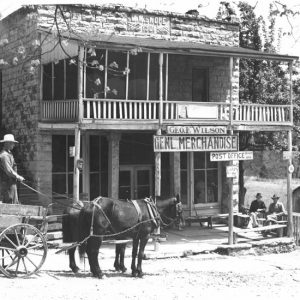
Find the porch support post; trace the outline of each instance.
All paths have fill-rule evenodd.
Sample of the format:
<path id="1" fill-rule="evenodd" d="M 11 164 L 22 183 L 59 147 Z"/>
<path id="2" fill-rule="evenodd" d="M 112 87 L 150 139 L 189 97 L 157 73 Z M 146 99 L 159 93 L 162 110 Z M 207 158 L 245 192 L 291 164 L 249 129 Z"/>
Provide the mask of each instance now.
<path id="1" fill-rule="evenodd" d="M 78 167 L 78 162 L 80 158 L 80 149 L 81 135 L 81 131 L 80 124 L 82 123 L 83 113 L 83 69 L 84 61 L 83 63 L 84 57 L 84 49 L 81 45 L 79 48 L 78 55 L 78 109 L 78 122 L 75 127 L 75 149 L 74 162 L 73 185 L 73 203 L 77 203 L 82 204 L 80 201 L 79 196 L 79 185 L 80 171 Z"/>
<path id="2" fill-rule="evenodd" d="M 287 233 L 288 237 L 293 237 L 293 213 L 292 194 L 292 190 L 291 186 L 292 178 L 292 170 L 289 170 L 289 167 L 292 166 L 292 132 L 290 129 L 288 132 L 288 150 L 290 154 L 288 159 L 287 174 L 287 206 L 288 220 L 288 224 Z"/>
<path id="3" fill-rule="evenodd" d="M 110 133 L 108 136 L 108 156 L 109 154 L 108 161 L 108 196 L 113 198 L 118 199 L 119 195 L 119 143 L 121 136 L 121 134 L 117 133 Z"/>
<path id="4" fill-rule="evenodd" d="M 161 196 L 161 152 L 155 152 L 155 196 Z M 157 135 L 161 135 L 161 131 L 160 128 L 157 132 Z"/>
<path id="5" fill-rule="evenodd" d="M 289 237 L 293 237 L 293 216 L 292 189 L 291 185 L 292 177 L 292 170 L 289 170 L 290 165 L 292 168 L 292 130 L 288 130 L 288 150 L 290 153 L 288 160 L 287 173 L 287 203 L 288 223 L 287 234 Z M 289 63 L 289 78 L 290 88 L 289 92 L 290 102 L 290 120 L 293 125 L 293 96 L 292 73 L 292 69 L 293 63 L 291 60 Z"/>
<path id="6" fill-rule="evenodd" d="M 159 53 L 159 98 L 160 102 L 159 109 L 159 128 L 161 128 L 163 120 L 163 53 Z"/>
<path id="7" fill-rule="evenodd" d="M 234 241 L 233 236 L 233 180 L 232 178 L 228 178 L 229 184 L 228 210 L 229 214 L 228 219 L 228 245 L 232 245 Z M 230 57 L 229 66 L 230 89 L 230 135 L 233 135 L 233 84 L 233 57 Z M 230 160 L 229 165 L 233 166 L 233 164 L 232 160 L 231 162 Z"/>
<path id="8" fill-rule="evenodd" d="M 157 131 L 157 135 L 161 135 L 161 128 L 163 121 L 163 53 L 159 53 L 159 104 L 159 128 Z M 161 196 L 161 152 L 155 152 L 155 196 Z"/>

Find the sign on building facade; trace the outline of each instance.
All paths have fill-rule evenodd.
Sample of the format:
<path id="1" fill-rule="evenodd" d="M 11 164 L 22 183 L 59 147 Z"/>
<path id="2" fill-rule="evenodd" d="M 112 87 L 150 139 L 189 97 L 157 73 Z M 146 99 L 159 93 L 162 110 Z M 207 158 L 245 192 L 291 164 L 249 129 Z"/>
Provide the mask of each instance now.
<path id="1" fill-rule="evenodd" d="M 188 136 L 156 135 L 153 139 L 154 152 L 181 152 L 204 151 L 231 151 L 238 150 L 238 136 L 233 135 L 219 136 Z"/>

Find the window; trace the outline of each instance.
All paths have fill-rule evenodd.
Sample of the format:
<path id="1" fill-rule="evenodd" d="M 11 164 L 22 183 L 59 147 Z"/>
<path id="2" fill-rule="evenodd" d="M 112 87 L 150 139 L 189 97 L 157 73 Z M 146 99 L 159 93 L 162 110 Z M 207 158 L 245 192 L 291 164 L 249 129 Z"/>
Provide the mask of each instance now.
<path id="1" fill-rule="evenodd" d="M 72 58 L 50 63 L 43 65 L 43 100 L 55 100 L 78 99 L 78 88 L 77 84 L 78 80 L 77 77 L 78 75 L 76 58 Z"/>
<path id="2" fill-rule="evenodd" d="M 54 135 L 52 138 L 52 188 L 53 194 L 58 196 L 61 195 L 73 195 L 73 176 L 74 158 L 69 156 L 69 147 L 74 146 L 74 135 Z M 80 173 L 80 194 L 82 191 L 82 176 Z"/>
<path id="3" fill-rule="evenodd" d="M 147 70 L 148 54 L 146 53 L 138 53 L 140 54 L 130 56 L 130 60 L 129 67 L 130 71 L 129 76 L 129 99 L 136 100 L 146 100 L 147 94 Z"/>
<path id="4" fill-rule="evenodd" d="M 106 97 L 108 98 L 121 99 L 126 99 L 126 77 L 123 73 L 127 66 L 127 52 L 119 52 L 109 51 L 108 54 L 108 75 L 107 73 L 108 78 L 107 85 L 110 89 L 110 91 L 114 91 L 113 90 L 117 91 L 117 93 L 108 93 L 110 94 Z M 113 65 L 116 63 L 118 66 L 118 68 L 114 68 Z"/>
<path id="5" fill-rule="evenodd" d="M 210 162 L 209 152 L 195 152 L 194 155 L 194 204 L 205 203 L 213 203 L 218 202 L 218 166 L 217 162 Z"/>
<path id="6" fill-rule="evenodd" d="M 105 79 L 104 75 L 105 75 L 104 69 L 105 63 L 105 59 L 106 51 L 104 50 L 96 49 L 93 56 L 87 55 L 86 79 L 86 89 L 85 94 L 87 98 L 104 98 L 104 87 Z"/>
<path id="7" fill-rule="evenodd" d="M 208 80 L 209 76 L 209 72 L 207 68 L 200 68 L 198 69 L 193 69 L 192 72 L 192 101 L 201 102 L 208 102 L 209 94 L 208 92 L 209 88 Z"/>
<path id="8" fill-rule="evenodd" d="M 91 135 L 90 138 L 90 200 L 94 199 L 99 196 L 108 196 L 108 144 L 107 139 L 103 136 Z"/>

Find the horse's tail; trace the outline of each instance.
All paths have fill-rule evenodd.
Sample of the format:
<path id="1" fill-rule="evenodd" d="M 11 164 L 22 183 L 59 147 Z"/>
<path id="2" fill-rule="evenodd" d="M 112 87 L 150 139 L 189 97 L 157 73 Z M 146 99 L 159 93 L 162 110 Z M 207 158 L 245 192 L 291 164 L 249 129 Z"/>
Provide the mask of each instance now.
<path id="1" fill-rule="evenodd" d="M 83 260 L 87 245 L 87 240 L 85 240 L 89 237 L 90 231 L 90 223 L 92 222 L 88 222 L 87 219 L 89 219 L 85 210 L 83 210 L 85 209 L 81 210 L 79 214 L 78 219 L 80 226 L 78 227 L 79 241 L 81 242 L 78 248 L 79 256 L 81 261 Z"/>
<path id="2" fill-rule="evenodd" d="M 81 243 L 78 248 L 79 255 L 80 261 L 83 261 L 85 253 L 86 253 L 86 243 L 88 242 L 83 242 L 85 243 Z"/>
<path id="3" fill-rule="evenodd" d="M 62 219 L 62 226 L 63 242 L 65 243 L 69 243 L 74 242 L 74 236 L 72 231 L 71 218 L 71 213 L 70 209 L 66 209 L 63 214 Z M 74 231 L 74 228 L 73 229 Z"/>

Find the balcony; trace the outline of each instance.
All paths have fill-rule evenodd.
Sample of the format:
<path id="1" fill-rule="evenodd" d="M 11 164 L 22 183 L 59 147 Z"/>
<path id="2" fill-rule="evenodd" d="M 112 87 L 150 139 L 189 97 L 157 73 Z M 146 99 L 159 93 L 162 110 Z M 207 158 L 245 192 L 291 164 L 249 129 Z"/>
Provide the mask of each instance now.
<path id="1" fill-rule="evenodd" d="M 82 114 L 82 123 L 92 123 L 111 124 L 116 123 L 120 125 L 128 123 L 134 123 L 138 129 L 141 124 L 153 124 L 157 126 L 160 121 L 164 124 L 199 124 L 199 123 L 218 125 L 260 125 L 292 126 L 291 105 L 244 104 L 234 105 L 231 106 L 229 103 L 209 102 L 163 101 L 147 100 L 127 100 L 105 99 L 83 99 L 82 106 L 79 110 L 79 100 L 42 101 L 42 114 L 41 118 L 42 122 L 59 123 L 72 123 L 77 122 L 79 118 L 79 114 Z"/>

